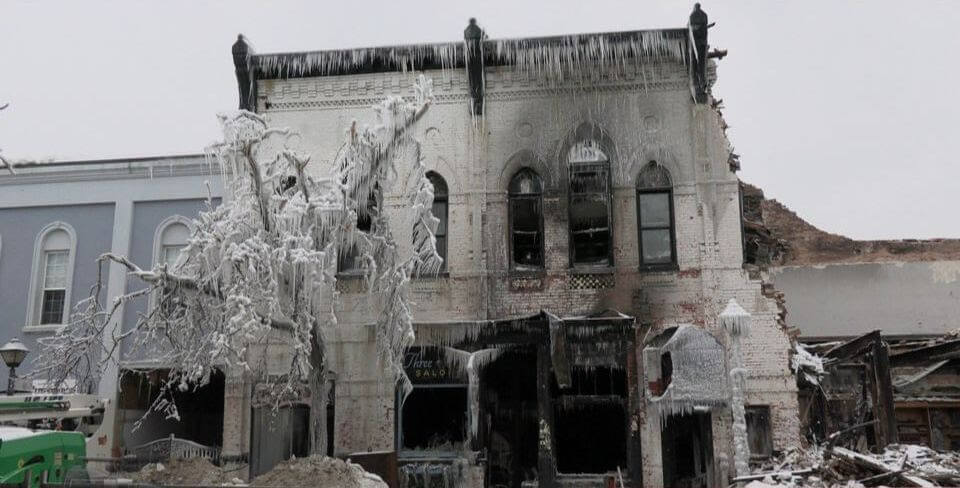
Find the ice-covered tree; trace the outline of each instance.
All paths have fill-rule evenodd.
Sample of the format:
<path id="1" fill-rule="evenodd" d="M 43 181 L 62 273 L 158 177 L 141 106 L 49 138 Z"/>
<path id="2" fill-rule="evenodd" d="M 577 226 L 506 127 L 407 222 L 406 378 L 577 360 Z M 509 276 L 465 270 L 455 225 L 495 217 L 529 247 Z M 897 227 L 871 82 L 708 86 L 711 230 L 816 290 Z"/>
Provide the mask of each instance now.
<path id="1" fill-rule="evenodd" d="M 325 412 L 325 383 L 326 332 L 337 326 L 337 262 L 348 257 L 362 275 L 374 315 L 379 361 L 404 388 L 409 387 L 402 366 L 402 353 L 415 340 L 407 288 L 411 275 L 437 273 L 441 263 L 433 237 L 438 221 L 430 212 L 433 194 L 412 129 L 430 105 L 431 83 L 422 76 L 415 85 L 415 100 L 392 97 L 374 107 L 376 123 L 371 126 L 351 126 L 327 177 L 315 178 L 308 169 L 311 157 L 289 148 L 294 135 L 290 130 L 270 128 L 261 116 L 244 111 L 219 116 L 225 138 L 207 151 L 221 166 L 226 194 L 223 204 L 199 214 L 191 238 L 174 266 L 159 265 L 145 270 L 123 256 L 106 253 L 99 258 L 101 270 L 105 264 L 118 263 L 143 284 L 143 288 L 103 304 L 101 280 L 97 280 L 90 297 L 79 304 L 69 323 L 56 335 L 42 340 L 38 371 L 57 380 L 97 378 L 117 362 L 122 340 L 127 342 L 128 353 L 152 358 L 170 373 L 151 411 L 178 417 L 171 392 L 190 390 L 206 383 L 215 370 L 250 370 L 251 349 L 280 334 L 288 346 L 289 367 L 273 385 L 268 397 L 277 401 L 303 394 L 303 385 L 308 385 L 313 412 Z M 398 183 L 399 174 L 408 174 L 409 202 L 404 207 L 413 220 L 413 247 L 401 246 L 394 240 L 388 213 L 384 211 L 384 193 Z M 119 304 L 152 295 L 151 305 L 134 324 L 116 328 Z M 312 448 L 323 453 L 325 415 L 313 415 Z"/>

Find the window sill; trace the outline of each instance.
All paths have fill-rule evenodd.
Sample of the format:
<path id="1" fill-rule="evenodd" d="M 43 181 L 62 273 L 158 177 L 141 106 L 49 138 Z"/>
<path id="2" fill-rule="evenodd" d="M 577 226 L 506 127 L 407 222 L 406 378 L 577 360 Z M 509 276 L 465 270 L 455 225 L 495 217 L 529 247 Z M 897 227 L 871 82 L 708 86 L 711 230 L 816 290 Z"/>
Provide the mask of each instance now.
<path id="1" fill-rule="evenodd" d="M 679 271 L 679 266 L 675 263 L 666 263 L 662 264 L 642 264 L 638 266 L 638 271 L 642 273 L 647 272 L 675 272 Z"/>
<path id="2" fill-rule="evenodd" d="M 52 332 L 54 333 L 58 332 L 66 326 L 63 324 L 48 324 L 46 325 L 27 325 L 23 327 L 22 331 L 25 333 L 48 333 Z"/>
<path id="3" fill-rule="evenodd" d="M 587 265 L 575 265 L 567 269 L 570 274 L 614 274 L 616 270 L 615 266 L 605 265 L 597 265 L 593 266 Z"/>
<path id="4" fill-rule="evenodd" d="M 529 267 L 527 268 L 511 268 L 507 274 L 511 277 L 518 277 L 522 278 L 527 277 L 542 277 L 546 275 L 546 270 L 542 267 Z"/>

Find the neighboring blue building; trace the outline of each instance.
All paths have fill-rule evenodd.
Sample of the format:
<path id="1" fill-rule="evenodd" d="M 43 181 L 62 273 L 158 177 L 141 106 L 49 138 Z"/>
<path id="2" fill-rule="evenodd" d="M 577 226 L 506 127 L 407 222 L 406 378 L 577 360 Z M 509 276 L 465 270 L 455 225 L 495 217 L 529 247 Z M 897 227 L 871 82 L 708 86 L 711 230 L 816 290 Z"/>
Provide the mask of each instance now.
<path id="1" fill-rule="evenodd" d="M 173 260 L 190 235 L 191 221 L 203 210 L 220 202 L 222 190 L 218 164 L 199 155 L 46 163 L 17 167 L 15 176 L 6 171 L 0 172 L 0 344 L 17 336 L 33 351 L 19 372 L 25 373 L 31 369 L 39 347 L 37 340 L 56 331 L 69 320 L 72 307 L 89 296 L 98 274 L 97 257 L 106 252 L 127 256 L 141 267 L 148 268 L 159 262 Z M 138 289 L 138 284 L 129 279 L 120 264 L 103 265 L 103 303 L 112 303 L 114 297 Z M 99 385 L 83 385 L 105 398 L 115 398 L 119 368 L 137 366 L 123 363 L 114 365 L 99 380 Z M 148 298 L 127 303 L 119 312 L 123 328 L 130 327 L 139 313 L 146 309 Z M 0 378 L 6 382 L 7 370 L 3 368 Z"/>

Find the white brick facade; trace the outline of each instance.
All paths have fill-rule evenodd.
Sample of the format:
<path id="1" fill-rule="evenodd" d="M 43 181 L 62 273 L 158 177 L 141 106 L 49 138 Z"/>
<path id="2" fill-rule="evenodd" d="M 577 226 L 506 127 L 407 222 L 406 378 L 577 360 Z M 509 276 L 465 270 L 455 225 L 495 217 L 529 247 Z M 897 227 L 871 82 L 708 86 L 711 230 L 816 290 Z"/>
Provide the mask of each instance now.
<path id="1" fill-rule="evenodd" d="M 614 309 L 637 317 L 639 342 L 648 331 L 686 323 L 704 327 L 725 342 L 716 317 L 731 297 L 753 315 L 752 330 L 744 345 L 748 379 L 748 404 L 771 406 L 775 449 L 783 449 L 799 442 L 796 387 L 789 365 L 790 338 L 777 322 L 778 305 L 762 295 L 760 281 L 750 279 L 743 269 L 738 179 L 728 166 L 729 153 L 719 114 L 708 106 L 692 103 L 687 68 L 678 63 L 660 62 L 628 70 L 628 76 L 617 78 L 596 75 L 592 83 L 572 82 L 558 86 L 503 68 L 486 69 L 484 118 L 470 116 L 467 80 L 463 69 L 427 72 L 434 82 L 436 101 L 417 127 L 427 167 L 443 176 L 449 186 L 448 275 L 418 280 L 413 286 L 417 322 L 453 322 L 528 316 L 543 310 L 562 316 L 576 316 Z M 387 95 L 411 96 L 415 73 L 385 73 L 259 81 L 257 108 L 273 125 L 290 127 L 302 133 L 302 149 L 313 154 L 312 174 L 325 175 L 352 121 L 372 122 L 369 106 Z M 345 284 L 339 316 L 342 325 L 334 334 L 331 369 L 337 373 L 335 453 L 394 449 L 394 386 L 373 366 L 374 346 L 366 324 L 373 322 L 364 298 Z M 570 136 L 583 123 L 603 131 L 612 165 L 613 267 L 599 271 L 602 276 L 592 281 L 570 266 L 567 181 L 563 158 Z M 669 271 L 644 271 L 639 260 L 635 179 L 641 167 L 653 160 L 669 168 L 673 182 L 677 267 Z M 522 166 L 530 166 L 544 178 L 545 269 L 538 273 L 510 272 L 507 209 L 507 184 Z M 637 427 L 644 431 L 644 486 L 660 485 L 658 419 L 640 416 Z M 403 212 L 406 175 L 400 175 L 387 200 L 397 242 L 409 242 L 410 225 Z M 732 467 L 728 412 L 713 422 L 718 473 L 726 475 Z M 225 451 L 246 450 L 243 415 L 226 415 Z M 635 370 L 630 377 L 643 383 L 643 373 Z"/>

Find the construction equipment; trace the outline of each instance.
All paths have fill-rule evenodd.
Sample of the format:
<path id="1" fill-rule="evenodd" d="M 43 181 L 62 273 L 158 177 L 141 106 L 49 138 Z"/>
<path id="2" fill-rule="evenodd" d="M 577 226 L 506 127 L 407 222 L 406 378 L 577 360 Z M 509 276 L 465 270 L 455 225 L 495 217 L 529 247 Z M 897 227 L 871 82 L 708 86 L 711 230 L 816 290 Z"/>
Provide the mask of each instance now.
<path id="1" fill-rule="evenodd" d="M 38 487 L 42 483 L 54 484 L 63 483 L 69 479 L 86 478 L 86 461 L 95 457 L 110 456 L 100 427 L 106 428 L 104 418 L 109 402 L 88 394 L 55 394 L 25 394 L 0 396 L 0 486 L 15 484 L 21 486 Z"/>
<path id="2" fill-rule="evenodd" d="M 85 436 L 79 432 L 49 431 L 37 431 L 20 427 L 0 426 L 0 485 L 6 486 L 14 484 L 31 488 L 39 488 L 42 483 L 61 484 L 69 478 L 85 478 Z"/>

